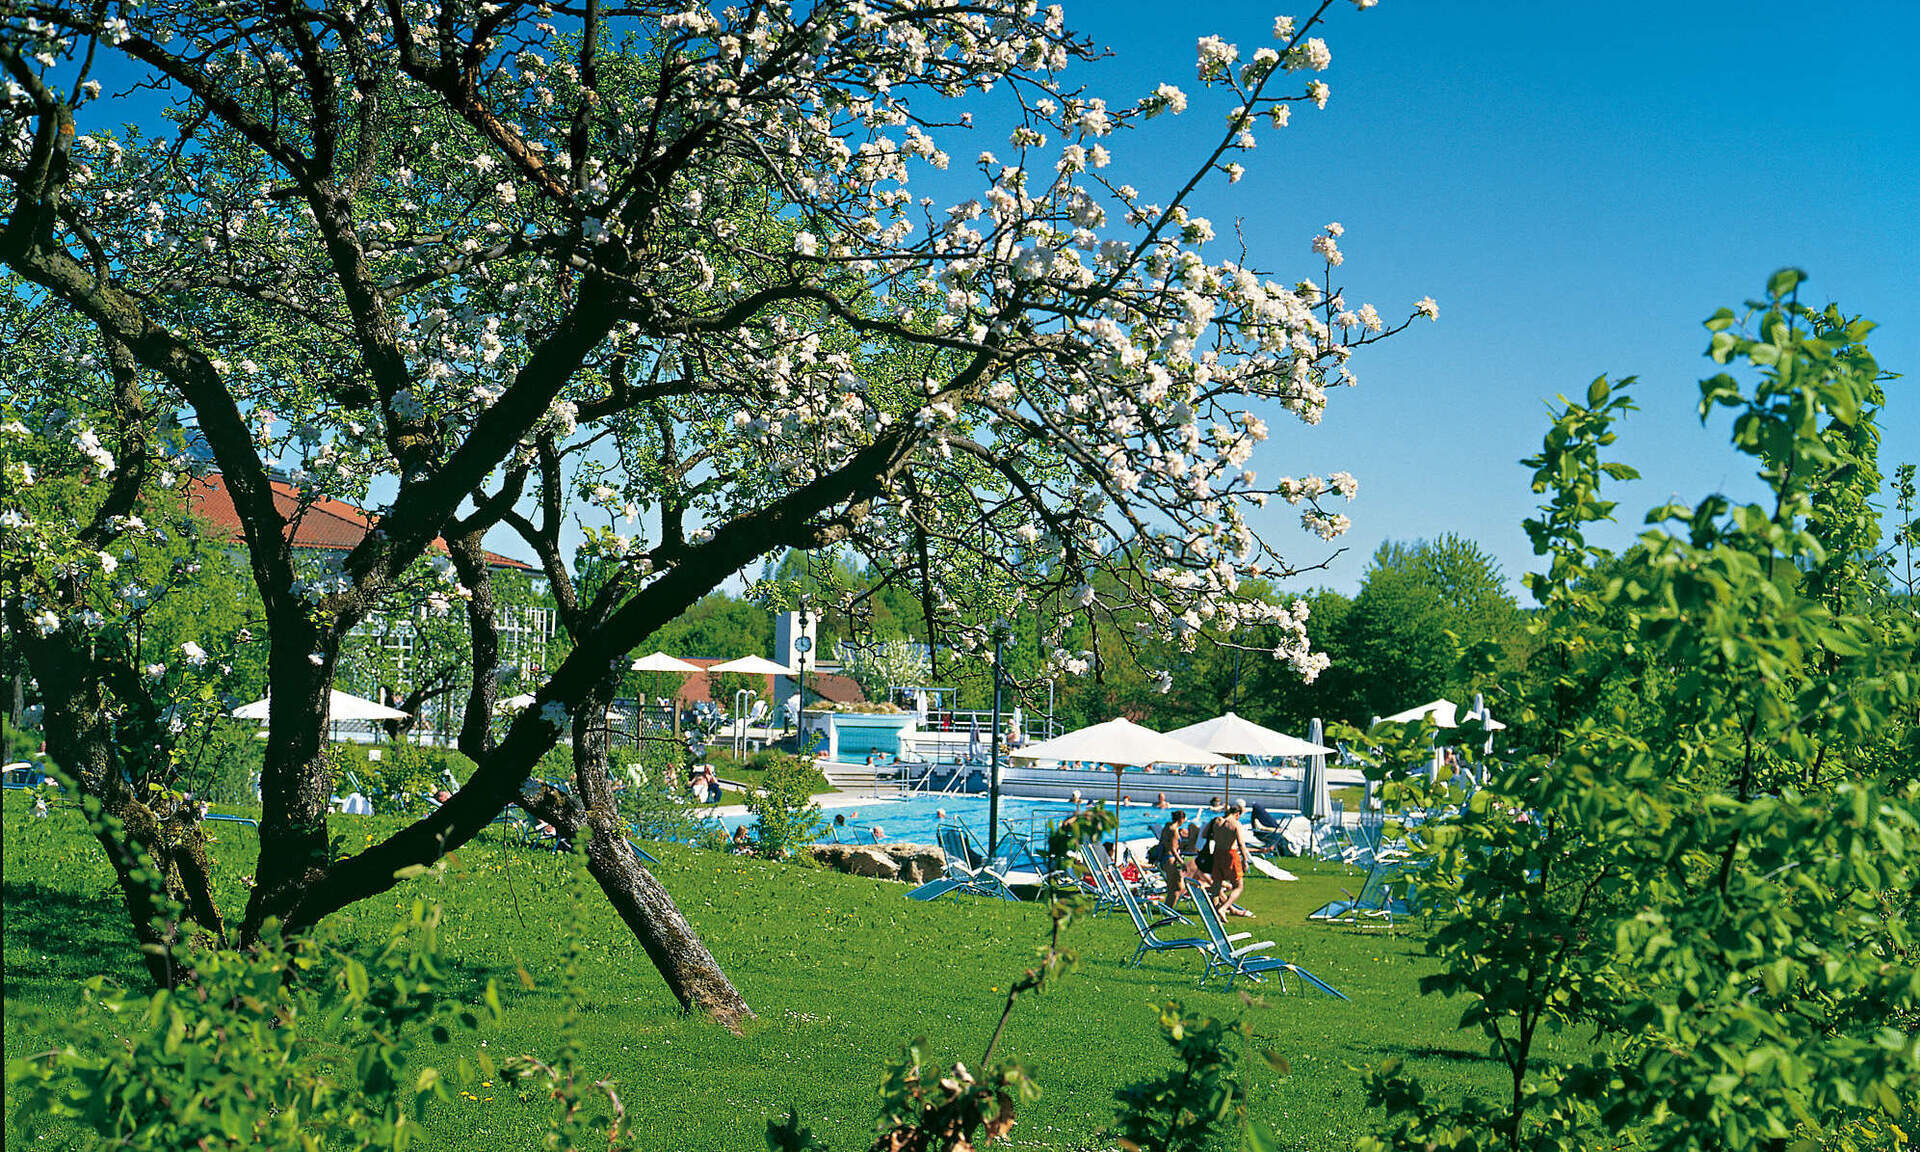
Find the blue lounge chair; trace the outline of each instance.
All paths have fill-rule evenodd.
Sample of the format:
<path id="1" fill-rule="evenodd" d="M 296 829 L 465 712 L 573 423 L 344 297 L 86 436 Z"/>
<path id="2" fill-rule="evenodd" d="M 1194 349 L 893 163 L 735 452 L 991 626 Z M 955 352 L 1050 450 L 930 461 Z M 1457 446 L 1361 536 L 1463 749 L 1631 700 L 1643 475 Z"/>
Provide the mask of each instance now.
<path id="1" fill-rule="evenodd" d="M 1011 902 L 1019 902 L 1019 898 L 1001 877 L 985 867 L 971 870 L 949 857 L 946 866 L 946 875 L 909 891 L 907 898 L 920 901 L 929 901 L 954 892 L 970 895 L 987 896 Z"/>
<path id="2" fill-rule="evenodd" d="M 1344 1001 L 1351 999 L 1295 963 L 1274 957 L 1254 954 L 1273 946 L 1273 941 L 1262 941 L 1245 945 L 1236 945 L 1236 938 L 1227 934 L 1217 912 L 1209 901 L 1198 900 L 1196 906 L 1209 937 L 1209 963 L 1201 978 L 1203 985 L 1217 969 L 1227 972 L 1227 990 L 1231 990 L 1235 981 L 1242 976 L 1256 982 L 1264 980 L 1267 973 L 1276 973 L 1280 979 L 1282 991 L 1286 991 L 1286 976 L 1296 976 L 1303 983 Z"/>
<path id="3" fill-rule="evenodd" d="M 929 901 L 951 893 L 990 896 L 1002 900 L 1018 902 L 1019 898 L 1008 885 L 1003 874 L 996 871 L 989 862 L 980 861 L 963 829 L 956 826 L 943 826 L 936 831 L 936 837 L 945 857 L 945 875 L 909 891 L 907 898 L 920 901 Z"/>
<path id="4" fill-rule="evenodd" d="M 1140 966 L 1149 952 L 1177 951 L 1188 948 L 1199 950 L 1204 957 L 1210 953 L 1211 939 L 1204 937 L 1188 937 L 1173 939 L 1164 939 L 1155 935 L 1160 929 L 1176 923 L 1191 923 L 1175 912 L 1150 921 L 1140 899 L 1129 886 L 1120 883 L 1118 890 L 1121 901 L 1136 926 L 1140 941 L 1135 954 L 1121 966 Z"/>
<path id="5" fill-rule="evenodd" d="M 1391 931 L 1396 917 L 1406 917 L 1417 913 L 1416 892 L 1406 875 L 1407 867 L 1402 859 L 1376 859 L 1359 894 L 1343 888 L 1346 899 L 1333 901 L 1309 913 L 1308 919 L 1315 922 L 1360 924 L 1382 923 Z"/>
<path id="6" fill-rule="evenodd" d="M 1087 845 L 1077 850 L 1085 870 L 1085 878 L 1074 877 L 1071 882 L 1080 892 L 1094 896 L 1093 914 L 1097 915 L 1104 911 L 1123 907 L 1124 903 L 1118 890 L 1125 887 L 1124 882 L 1112 872 L 1103 847 L 1098 845 Z"/>

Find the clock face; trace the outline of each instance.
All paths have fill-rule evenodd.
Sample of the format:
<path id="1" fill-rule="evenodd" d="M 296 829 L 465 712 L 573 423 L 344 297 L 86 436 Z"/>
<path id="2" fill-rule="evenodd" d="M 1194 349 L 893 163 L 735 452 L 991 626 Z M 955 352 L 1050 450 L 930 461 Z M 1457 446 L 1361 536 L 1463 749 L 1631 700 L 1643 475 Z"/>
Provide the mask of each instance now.
<path id="1" fill-rule="evenodd" d="M 795 639 L 793 646 L 797 652 L 804 653 L 810 651 L 813 646 L 813 642 L 811 638 L 806 636 L 802 636 Z"/>

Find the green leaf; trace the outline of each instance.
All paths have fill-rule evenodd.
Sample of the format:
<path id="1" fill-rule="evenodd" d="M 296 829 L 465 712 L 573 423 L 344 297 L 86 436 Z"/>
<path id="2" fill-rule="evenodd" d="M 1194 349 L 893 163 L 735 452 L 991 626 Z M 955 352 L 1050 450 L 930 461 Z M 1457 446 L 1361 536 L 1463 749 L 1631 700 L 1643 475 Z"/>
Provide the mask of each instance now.
<path id="1" fill-rule="evenodd" d="M 345 963 L 345 974 L 349 993 L 355 1001 L 364 1001 L 370 993 L 370 980 L 365 966 L 356 959 L 348 958 Z"/>
<path id="2" fill-rule="evenodd" d="M 1786 296 L 1807 279 L 1806 273 L 1798 268 L 1788 267 L 1777 271 L 1768 279 L 1767 290 L 1770 296 L 1777 298 Z"/>

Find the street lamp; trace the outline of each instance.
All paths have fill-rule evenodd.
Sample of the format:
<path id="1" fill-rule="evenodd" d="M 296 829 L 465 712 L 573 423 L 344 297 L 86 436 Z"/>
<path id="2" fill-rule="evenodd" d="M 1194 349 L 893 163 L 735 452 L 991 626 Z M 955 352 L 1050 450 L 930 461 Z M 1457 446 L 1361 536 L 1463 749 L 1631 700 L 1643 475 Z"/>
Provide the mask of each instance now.
<path id="1" fill-rule="evenodd" d="M 805 708 L 805 668 L 807 656 L 813 645 L 812 639 L 807 633 L 809 614 L 806 597 L 802 594 L 798 603 L 798 634 L 793 643 L 793 647 L 798 656 L 796 671 L 798 687 L 797 691 L 798 713 L 795 719 L 797 736 L 797 751 L 804 756 L 806 751 Z"/>
<path id="2" fill-rule="evenodd" d="M 1004 644 L 1012 631 L 1006 620 L 996 620 L 992 630 L 993 656 L 991 672 L 993 680 L 990 768 L 989 785 L 990 803 L 987 851 L 991 854 L 999 846 L 998 825 L 1001 785 L 1001 764 L 1002 661 Z"/>

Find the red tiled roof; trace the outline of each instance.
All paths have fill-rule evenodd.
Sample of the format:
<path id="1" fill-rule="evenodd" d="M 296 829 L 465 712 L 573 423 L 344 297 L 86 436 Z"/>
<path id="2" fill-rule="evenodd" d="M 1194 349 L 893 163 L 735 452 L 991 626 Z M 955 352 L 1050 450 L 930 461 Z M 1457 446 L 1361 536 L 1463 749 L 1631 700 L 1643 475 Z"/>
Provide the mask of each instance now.
<path id="1" fill-rule="evenodd" d="M 289 539 L 294 548 L 336 551 L 347 551 L 358 545 L 377 522 L 368 512 L 342 501 L 322 498 L 303 508 L 296 488 L 287 482 L 270 480 L 277 512 L 289 519 Z M 238 513 L 221 474 L 214 473 L 192 479 L 185 495 L 191 511 L 205 519 L 228 541 L 241 542 L 244 538 Z M 531 572 L 531 565 L 487 550 L 482 557 L 490 567 Z M 436 537 L 432 547 L 443 553 L 448 550 L 444 540 Z"/>

